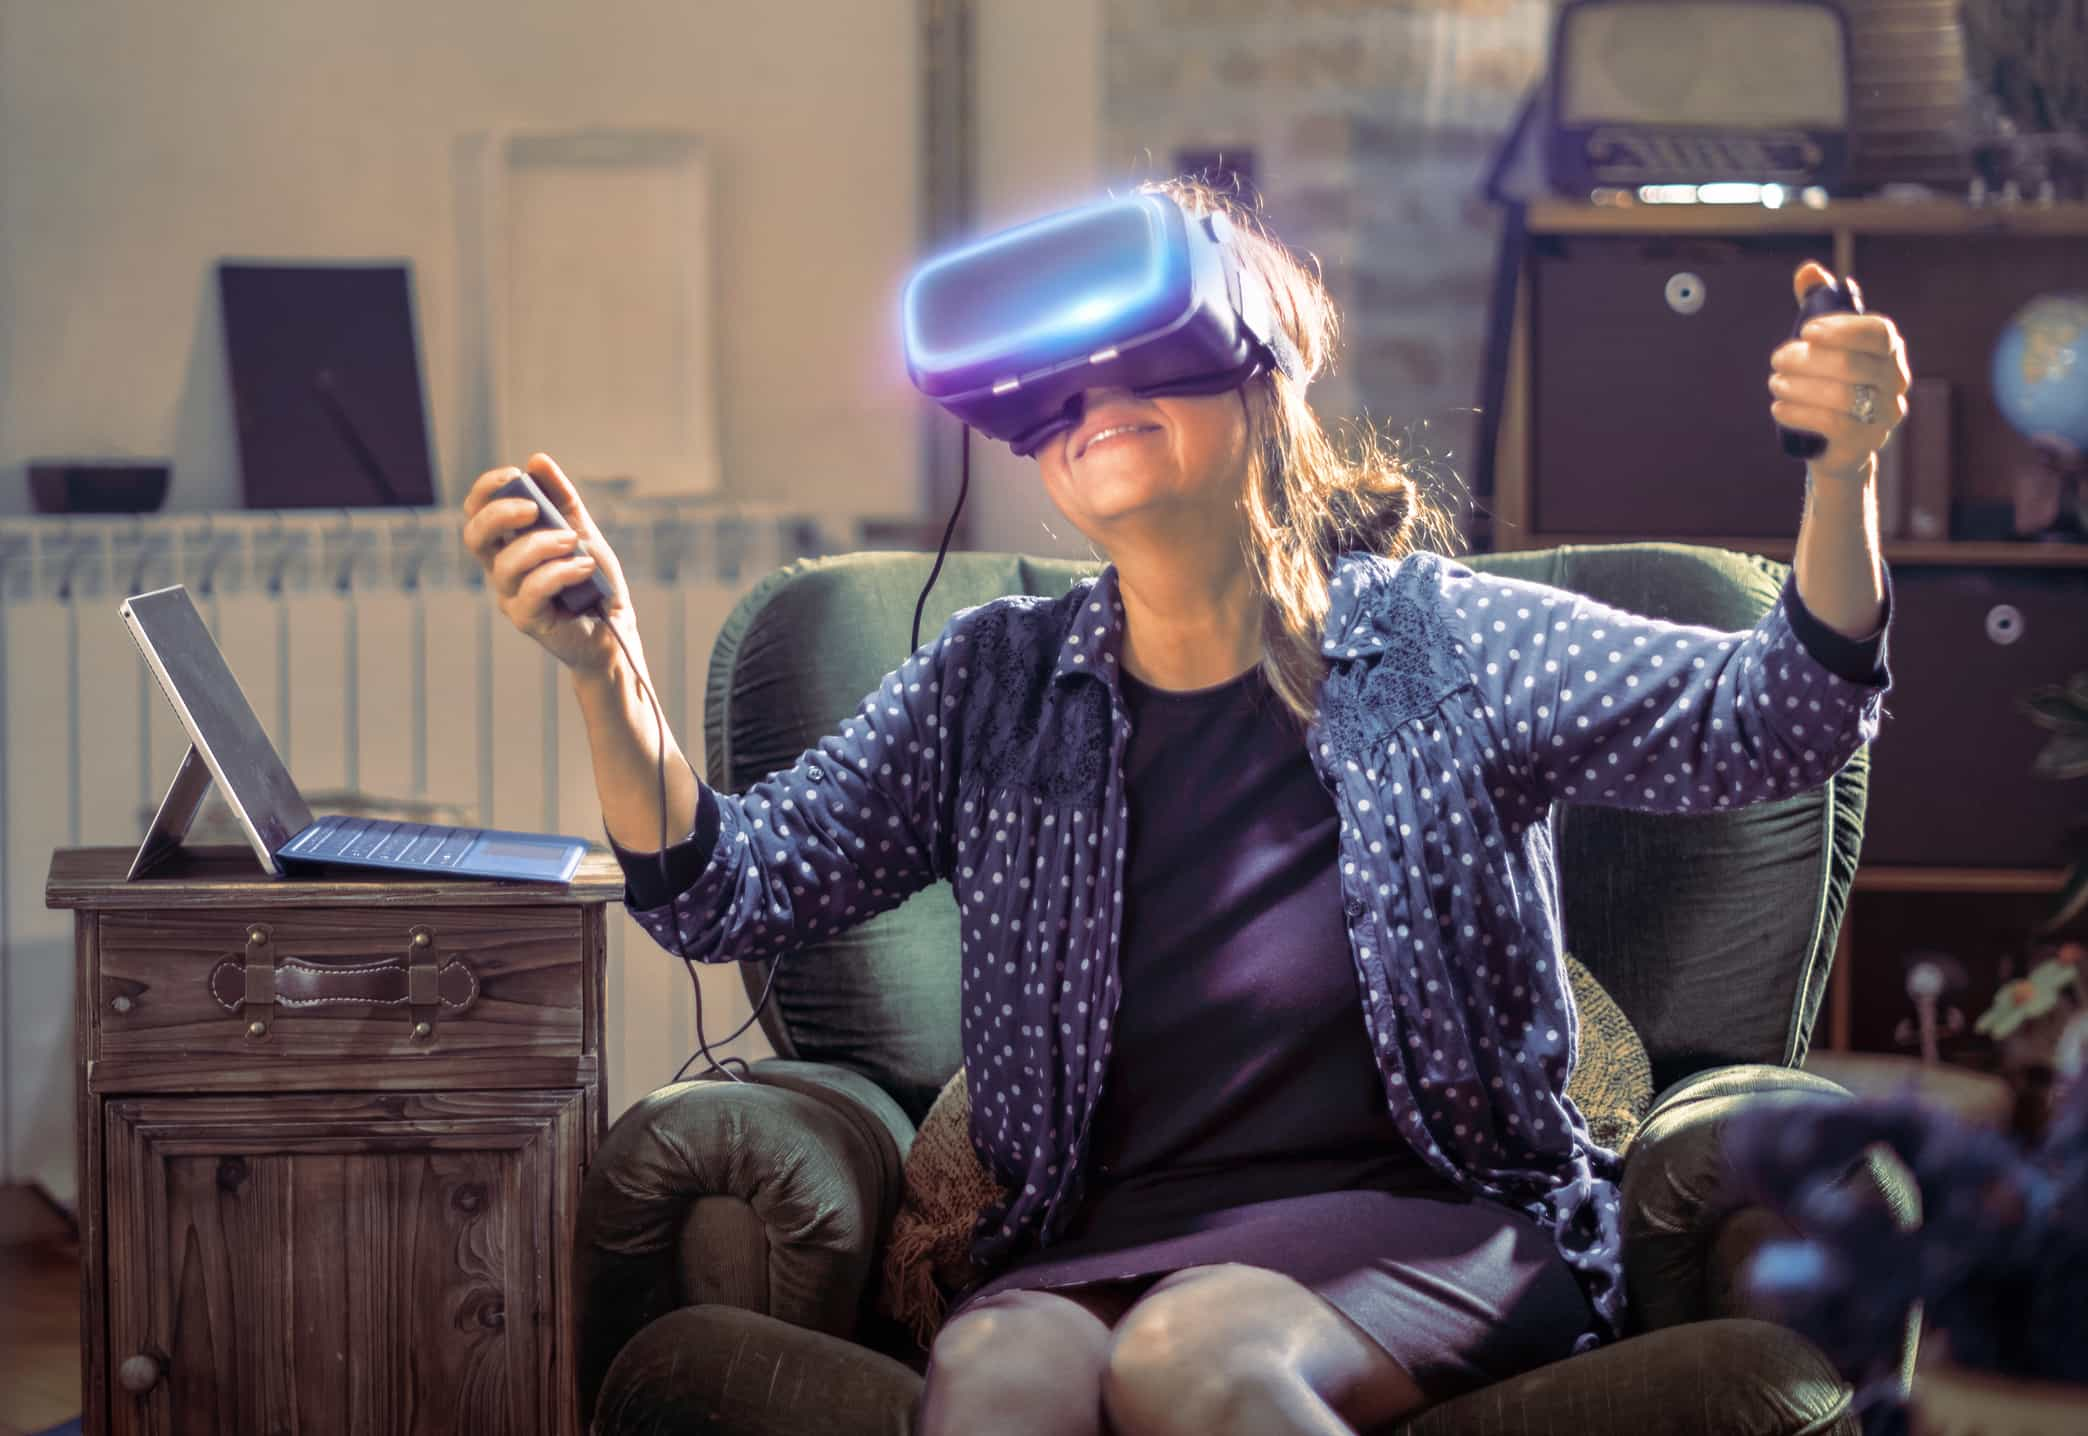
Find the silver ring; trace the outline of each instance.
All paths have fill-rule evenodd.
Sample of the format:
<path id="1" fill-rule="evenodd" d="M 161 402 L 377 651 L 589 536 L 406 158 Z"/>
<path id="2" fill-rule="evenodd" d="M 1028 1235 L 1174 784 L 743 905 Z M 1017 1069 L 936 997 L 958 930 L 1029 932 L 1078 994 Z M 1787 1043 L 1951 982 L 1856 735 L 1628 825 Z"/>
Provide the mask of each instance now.
<path id="1" fill-rule="evenodd" d="M 1854 405 L 1849 411 L 1850 417 L 1862 424 L 1869 424 L 1875 421 L 1877 410 L 1877 393 L 1873 386 L 1866 384 L 1856 384 L 1851 386 Z"/>

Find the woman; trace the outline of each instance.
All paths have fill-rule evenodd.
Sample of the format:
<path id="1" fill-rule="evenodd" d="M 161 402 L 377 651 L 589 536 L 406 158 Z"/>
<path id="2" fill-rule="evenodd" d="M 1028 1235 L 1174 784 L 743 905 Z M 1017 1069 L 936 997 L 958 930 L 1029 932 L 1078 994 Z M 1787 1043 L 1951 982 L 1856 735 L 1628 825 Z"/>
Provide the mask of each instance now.
<path id="1" fill-rule="evenodd" d="M 1281 372 L 1211 397 L 1089 391 L 1078 424 L 1035 454 L 1046 491 L 1110 565 L 1060 600 L 1010 598 L 960 613 L 797 765 L 732 798 L 700 786 L 667 736 L 667 813 L 635 619 L 616 559 L 547 455 L 529 464 L 614 582 L 608 622 L 565 616 L 547 600 L 589 570 L 552 532 L 497 546 L 528 506 L 487 498 L 514 470 L 483 474 L 467 499 L 464 536 L 507 617 L 569 665 L 589 728 L 606 829 L 627 869 L 632 914 L 666 947 L 712 961 L 770 957 L 878 912 L 939 877 L 952 881 L 962 917 L 963 1033 L 974 1145 L 1011 1195 L 982 1214 L 972 1254 L 992 1278 L 969 1292 L 936 1337 L 918 1417 L 923 1432 L 1342 1432 L 1369 1427 L 1618 1335 L 1622 1313 L 1616 1154 L 1596 1146 L 1564 1091 L 1577 1039 L 1560 953 L 1552 800 L 1685 812 L 1761 802 L 1825 782 L 1878 727 L 1890 592 L 1870 515 L 1875 453 L 1905 411 L 1906 355 L 1889 319 L 1826 317 L 1771 356 L 1772 417 L 1821 434 L 1791 584 L 1755 630 L 1734 635 L 1640 618 L 1544 585 L 1481 575 L 1424 547 L 1445 529 L 1399 466 L 1370 446 L 1345 457 Z M 1235 253 L 1265 276 L 1310 378 L 1331 360 L 1337 319 L 1320 284 L 1237 211 Z M 1165 186 L 1193 214 L 1223 203 L 1200 186 Z"/>

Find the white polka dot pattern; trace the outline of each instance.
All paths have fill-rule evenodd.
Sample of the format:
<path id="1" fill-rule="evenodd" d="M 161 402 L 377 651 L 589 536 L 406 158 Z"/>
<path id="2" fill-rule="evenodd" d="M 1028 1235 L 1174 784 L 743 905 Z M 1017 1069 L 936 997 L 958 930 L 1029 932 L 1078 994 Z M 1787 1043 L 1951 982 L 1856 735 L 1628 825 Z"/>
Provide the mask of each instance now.
<path id="1" fill-rule="evenodd" d="M 1544 1222 L 1597 1313 L 1577 1351 L 1616 1339 L 1624 1316 L 1617 1154 L 1596 1145 L 1565 1089 L 1579 1037 L 1563 949 L 1550 811 L 1554 799 L 1677 813 L 1720 810 L 1787 796 L 1826 781 L 1877 728 L 1885 686 L 1857 684 L 1824 668 L 1800 640 L 1781 601 L 1751 632 L 1725 633 L 1627 614 L 1558 588 L 1488 575 L 1425 552 L 1401 562 L 1346 555 L 1334 577 L 1324 646 L 1331 663 L 1320 712 L 1305 741 L 1340 810 L 1343 903 L 1390 1112 L 1423 1158 L 1471 1192 Z M 939 876 L 952 882 L 961 918 L 962 1030 L 975 1148 L 1014 1195 L 981 1215 L 973 1255 L 985 1267 L 1052 1239 L 1080 1201 L 1089 1127 L 1111 1050 L 1127 812 L 1120 763 L 1129 731 L 1115 676 L 1124 622 L 1112 568 L 1055 603 L 1008 599 L 965 612 L 881 685 L 839 733 L 737 798 L 718 794 L 718 842 L 700 879 L 673 903 L 632 914 L 671 952 L 677 923 L 692 954 L 710 962 L 770 957 L 883 910 Z M 1025 690 L 1038 708 L 996 731 L 1053 736 L 1061 763 L 1108 756 L 1094 798 L 989 779 L 1035 769 L 964 750 L 959 717 L 974 700 L 1007 701 L 976 652 L 989 615 L 1052 680 Z M 1088 683 L 1107 689 L 1108 705 L 1065 701 Z M 1110 731 L 1066 734 L 1075 712 Z"/>
<path id="2" fill-rule="evenodd" d="M 1445 560 L 1441 587 L 1492 732 L 1510 756 L 1509 769 L 1543 800 L 1673 813 L 1714 811 L 1788 796 L 1820 786 L 1879 731 L 1884 688 L 1860 685 L 1829 670 L 1800 642 L 1788 612 L 1789 590 L 1752 630 L 1733 633 L 1641 617 L 1547 585 L 1488 575 Z"/>
<path id="3" fill-rule="evenodd" d="M 954 787 L 944 745 L 944 678 L 965 652 L 966 635 L 954 624 L 885 678 L 840 730 L 805 752 L 792 768 L 773 774 L 735 797 L 713 793 L 719 823 L 711 859 L 694 885 L 671 903 L 631 914 L 664 948 L 679 955 L 676 925 L 690 958 L 710 962 L 768 959 L 886 911 L 942 875 L 948 836 L 937 814 Z"/>

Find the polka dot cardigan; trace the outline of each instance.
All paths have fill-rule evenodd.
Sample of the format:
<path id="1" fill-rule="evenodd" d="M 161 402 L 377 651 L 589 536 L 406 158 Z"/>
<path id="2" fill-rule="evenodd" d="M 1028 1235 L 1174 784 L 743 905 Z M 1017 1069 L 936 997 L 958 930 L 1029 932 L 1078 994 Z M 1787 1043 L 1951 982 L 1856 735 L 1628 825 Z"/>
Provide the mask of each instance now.
<path id="1" fill-rule="evenodd" d="M 1803 607 L 1793 578 L 1753 630 L 1729 632 L 1644 618 L 1551 585 L 1487 574 L 1425 550 L 1398 561 L 1356 552 L 1338 563 L 1322 645 L 1331 667 L 1305 742 L 1341 814 L 1341 891 L 1363 1008 L 1390 1112 L 1425 1161 L 1466 1189 L 1545 1223 L 1596 1313 L 1576 1351 L 1617 1338 L 1623 1319 L 1618 1153 L 1598 1145 L 1565 1090 L 1579 1037 L 1566 969 L 1550 807 L 1557 801 L 1674 813 L 1717 812 L 1820 786 L 1878 731 L 1888 680 L 1884 626 L 1863 641 L 1836 634 Z M 1113 566 L 1057 599 L 1015 595 L 961 612 L 796 764 L 733 796 L 702 788 L 694 833 L 670 850 L 666 884 L 654 856 L 620 849 L 631 914 L 665 949 L 713 962 L 771 958 L 883 911 L 938 879 L 952 884 L 961 914 L 962 1045 L 971 1093 L 971 1144 L 1010 1193 L 981 1214 L 972 1259 L 987 1269 L 1059 1233 L 1079 1205 L 1089 1132 L 1111 1049 L 1128 818 L 1119 762 L 1130 733 L 1117 682 L 1124 619 Z"/>

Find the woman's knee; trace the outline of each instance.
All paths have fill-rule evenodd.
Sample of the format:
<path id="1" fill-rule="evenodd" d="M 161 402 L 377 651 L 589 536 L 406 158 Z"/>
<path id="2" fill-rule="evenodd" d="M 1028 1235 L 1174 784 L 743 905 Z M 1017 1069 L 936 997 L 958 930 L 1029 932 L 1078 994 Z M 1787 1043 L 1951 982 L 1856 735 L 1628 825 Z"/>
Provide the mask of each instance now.
<path id="1" fill-rule="evenodd" d="M 1302 1387 L 1351 1421 L 1368 1426 L 1410 1412 L 1423 1402 L 1405 1370 L 1317 1296 L 1272 1272 L 1233 1265 L 1186 1271 L 1156 1286 L 1124 1316 L 1114 1332 L 1101 1382 L 1103 1410 L 1124 1435 L 1255 1428 L 1254 1414 L 1294 1401 Z"/>
<path id="2" fill-rule="evenodd" d="M 1123 1317 L 1111 1339 L 1101 1380 L 1102 1405 L 1112 1424 L 1125 1433 L 1224 1430 L 1236 1412 L 1268 1383 L 1283 1379 L 1277 1354 L 1256 1341 L 1242 1341 L 1239 1321 L 1212 1307 L 1216 1285 L 1206 1282 L 1176 1281 L 1157 1288 Z"/>
<path id="3" fill-rule="evenodd" d="M 1243 1416 L 1267 1408 L 1270 1395 L 1296 1379 L 1279 1360 L 1265 1352 L 1239 1351 L 1218 1359 L 1180 1359 L 1181 1348 L 1140 1331 L 1113 1346 L 1100 1378 L 1100 1403 L 1112 1429 L 1121 1436 L 1201 1436 L 1244 1429 Z"/>
<path id="4" fill-rule="evenodd" d="M 1041 1389 L 1070 1394 L 1078 1382 L 1097 1393 L 1109 1346 L 1109 1330 L 1095 1315 L 1075 1303 L 1043 1292 L 1012 1290 L 987 1297 L 941 1327 L 931 1346 L 927 1379 L 946 1389 L 957 1384 L 968 1390 L 997 1391 Z"/>

